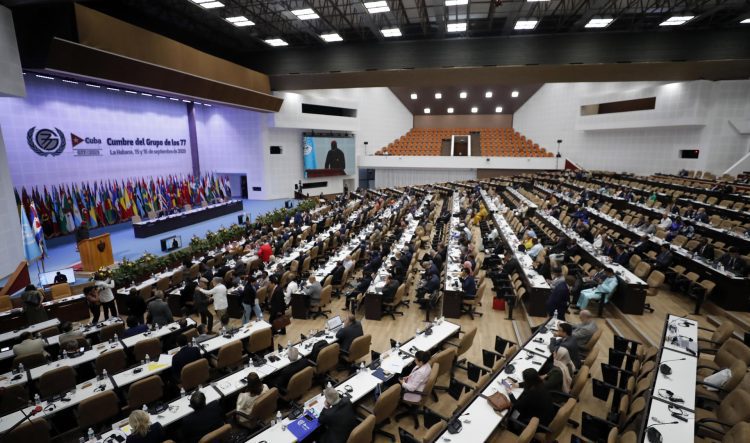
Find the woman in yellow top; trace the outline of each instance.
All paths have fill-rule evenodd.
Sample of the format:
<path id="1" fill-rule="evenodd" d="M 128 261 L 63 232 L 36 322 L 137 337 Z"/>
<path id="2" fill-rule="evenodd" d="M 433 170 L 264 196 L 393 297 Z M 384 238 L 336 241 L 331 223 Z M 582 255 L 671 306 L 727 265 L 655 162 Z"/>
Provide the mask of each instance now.
<path id="1" fill-rule="evenodd" d="M 480 202 L 480 209 L 474 217 L 473 220 L 473 225 L 477 225 L 488 216 L 488 212 L 484 204 Z"/>

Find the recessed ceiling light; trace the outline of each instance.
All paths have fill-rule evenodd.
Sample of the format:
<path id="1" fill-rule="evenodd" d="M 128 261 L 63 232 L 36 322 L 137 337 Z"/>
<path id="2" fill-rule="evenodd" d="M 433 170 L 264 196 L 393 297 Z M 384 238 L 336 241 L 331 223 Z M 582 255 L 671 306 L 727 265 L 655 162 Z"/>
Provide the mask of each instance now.
<path id="1" fill-rule="evenodd" d="M 694 16 L 673 16 L 661 23 L 660 24 L 659 26 L 677 26 L 682 25 L 686 23 L 694 18 Z"/>
<path id="2" fill-rule="evenodd" d="M 442 93 L 438 92 L 436 93 L 435 94 L 435 99 L 442 99 Z"/>
<path id="3" fill-rule="evenodd" d="M 119 92 L 120 90 L 121 89 L 111 87 L 107 87 L 106 89 L 112 91 Z"/>
<path id="4" fill-rule="evenodd" d="M 312 9 L 309 8 L 305 9 L 293 10 L 291 11 L 298 19 L 303 20 L 308 20 L 315 19 L 319 18 L 319 15 Z"/>
<path id="5" fill-rule="evenodd" d="M 471 113 L 477 113 L 478 111 L 478 107 L 472 107 L 471 109 Z"/>
<path id="6" fill-rule="evenodd" d="M 516 30 L 533 30 L 537 25 L 538 24 L 538 20 L 532 19 L 528 20 L 518 20 L 515 25 L 514 28 Z"/>
<path id="7" fill-rule="evenodd" d="M 515 90 L 511 92 L 511 97 L 515 98 L 519 96 L 519 91 Z"/>
<path id="8" fill-rule="evenodd" d="M 462 100 L 463 99 L 467 98 L 468 95 L 467 92 L 463 91 L 461 92 L 460 92 L 459 96 Z"/>
<path id="9" fill-rule="evenodd" d="M 174 101 L 179 101 L 179 99 L 177 98 L 170 97 L 169 100 Z"/>
<path id="10" fill-rule="evenodd" d="M 166 99 L 166 97 L 164 96 L 156 95 L 155 98 L 162 99 Z"/>
<path id="11" fill-rule="evenodd" d="M 288 43 L 282 39 L 278 38 L 274 38 L 272 39 L 268 39 L 264 40 L 266 44 L 267 44 L 274 47 L 287 46 L 288 46 Z"/>
<path id="12" fill-rule="evenodd" d="M 466 5 L 468 4 L 468 0 L 446 0 L 445 2 L 445 6 L 453 6 Z"/>
<path id="13" fill-rule="evenodd" d="M 145 93 L 141 93 L 141 95 L 151 97 L 152 95 L 153 94 Z"/>
<path id="14" fill-rule="evenodd" d="M 463 22 L 464 23 L 448 23 L 447 26 L 447 32 L 462 32 L 466 31 L 467 27 L 467 23 Z"/>
<path id="15" fill-rule="evenodd" d="M 750 18 L 748 18 L 743 20 L 739 23 L 744 24 L 750 24 Z"/>
<path id="16" fill-rule="evenodd" d="M 86 86 L 94 88 L 101 88 L 101 86 L 99 85 L 86 83 Z"/>
<path id="17" fill-rule="evenodd" d="M 411 93 L 410 97 L 412 100 L 416 100 L 418 97 L 417 93 Z"/>
<path id="18" fill-rule="evenodd" d="M 424 108 L 424 112 L 425 114 L 429 114 L 431 111 L 431 109 L 429 108 Z"/>
<path id="19" fill-rule="evenodd" d="M 608 26 L 615 19 L 611 18 L 592 18 L 585 26 L 585 28 L 604 28 Z"/>
<path id="20" fill-rule="evenodd" d="M 38 74 L 36 74 L 34 75 L 38 78 L 50 80 L 55 80 L 55 78 L 50 76 L 42 75 Z"/>
<path id="21" fill-rule="evenodd" d="M 128 90 L 125 90 L 126 93 L 131 94 L 137 94 L 137 92 Z"/>
<path id="22" fill-rule="evenodd" d="M 218 1 L 196 0 L 192 0 L 192 2 L 206 9 L 212 9 L 217 8 L 224 7 L 224 4 Z"/>
<path id="23" fill-rule="evenodd" d="M 381 29 L 381 33 L 383 36 L 388 38 L 393 37 L 398 37 L 402 36 L 402 34 L 399 28 L 388 28 L 384 29 Z"/>
<path id="24" fill-rule="evenodd" d="M 375 1 L 373 2 L 365 2 L 364 5 L 367 10 L 369 14 L 381 13 L 391 11 L 386 1 Z"/>
<path id="25" fill-rule="evenodd" d="M 503 110 L 502 106 L 498 106 L 495 108 L 495 112 L 498 113 L 502 113 Z"/>
<path id="26" fill-rule="evenodd" d="M 326 42 L 338 42 L 343 40 L 341 36 L 339 34 L 335 33 L 330 33 L 326 34 L 323 34 L 319 36 Z"/>
<path id="27" fill-rule="evenodd" d="M 209 107 L 213 107 L 212 106 L 211 104 L 204 103 L 203 106 Z"/>
<path id="28" fill-rule="evenodd" d="M 454 112 L 454 108 L 453 107 L 449 107 L 448 109 L 447 107 L 447 113 L 452 114 Z"/>
<path id="29" fill-rule="evenodd" d="M 64 79 L 62 79 L 62 82 L 72 84 L 78 84 L 78 82 L 70 80 Z"/>
<path id="30" fill-rule="evenodd" d="M 225 19 L 227 21 L 235 26 L 239 27 L 243 27 L 250 26 L 254 25 L 254 22 L 251 21 L 244 16 L 237 16 L 233 17 L 229 17 Z"/>
<path id="31" fill-rule="evenodd" d="M 485 93 L 485 97 L 487 98 L 491 98 L 493 97 L 493 93 L 492 91 L 488 91 Z"/>

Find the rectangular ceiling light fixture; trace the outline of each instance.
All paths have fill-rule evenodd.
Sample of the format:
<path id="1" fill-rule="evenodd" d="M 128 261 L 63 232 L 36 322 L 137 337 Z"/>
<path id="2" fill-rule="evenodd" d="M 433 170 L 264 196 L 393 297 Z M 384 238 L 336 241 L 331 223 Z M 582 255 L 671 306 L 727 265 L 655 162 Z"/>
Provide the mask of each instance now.
<path id="1" fill-rule="evenodd" d="M 386 1 L 376 1 L 372 2 L 365 2 L 364 5 L 370 15 L 371 14 L 389 12 L 390 9 Z"/>
<path id="2" fill-rule="evenodd" d="M 320 36 L 324 41 L 329 43 L 334 42 L 338 42 L 343 41 L 343 39 L 339 34 L 335 33 L 329 33 L 327 34 L 321 34 Z"/>
<path id="3" fill-rule="evenodd" d="M 466 31 L 467 27 L 467 23 L 463 22 L 464 23 L 449 23 L 447 26 L 447 32 L 462 32 Z"/>
<path id="4" fill-rule="evenodd" d="M 538 23 L 538 20 L 532 19 L 528 19 L 526 20 L 518 20 L 515 25 L 514 28 L 516 30 L 534 30 Z"/>
<path id="5" fill-rule="evenodd" d="M 694 16 L 673 16 L 661 23 L 660 24 L 659 26 L 677 26 L 682 25 L 686 23 L 694 18 Z"/>
<path id="6" fill-rule="evenodd" d="M 750 24 L 750 18 L 747 18 L 743 20 L 739 23 L 744 24 Z"/>
<path id="7" fill-rule="evenodd" d="M 193 3 L 197 4 L 205 9 L 211 9 L 224 7 L 223 3 L 218 1 L 204 0 L 192 0 Z"/>
<path id="8" fill-rule="evenodd" d="M 254 22 L 251 21 L 244 16 L 236 16 L 234 17 L 229 17 L 225 19 L 228 22 L 234 25 L 235 26 L 240 27 L 253 26 Z"/>
<path id="9" fill-rule="evenodd" d="M 454 6 L 467 5 L 469 1 L 470 0 L 446 0 L 445 2 L 445 6 Z"/>
<path id="10" fill-rule="evenodd" d="M 278 38 L 274 38 L 272 39 L 268 39 L 264 40 L 266 44 L 267 44 L 274 47 L 287 46 L 288 46 L 288 43 L 282 39 Z"/>
<path id="11" fill-rule="evenodd" d="M 612 18 L 592 18 L 585 26 L 585 28 L 604 28 L 610 25 L 614 19 Z"/>
<path id="12" fill-rule="evenodd" d="M 384 29 L 380 29 L 383 36 L 387 38 L 395 37 L 399 37 L 403 36 L 399 28 L 388 28 Z"/>
<path id="13" fill-rule="evenodd" d="M 298 19 L 302 20 L 305 20 L 318 19 L 319 15 L 312 9 L 308 8 L 306 9 L 293 10 L 291 11 Z"/>

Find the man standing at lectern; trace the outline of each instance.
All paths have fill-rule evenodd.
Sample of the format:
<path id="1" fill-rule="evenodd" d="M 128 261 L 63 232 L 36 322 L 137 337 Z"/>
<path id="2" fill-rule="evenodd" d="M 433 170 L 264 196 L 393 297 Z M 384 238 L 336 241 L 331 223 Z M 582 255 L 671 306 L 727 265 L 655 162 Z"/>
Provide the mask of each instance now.
<path id="1" fill-rule="evenodd" d="M 89 230 L 87 224 L 87 223 L 84 219 L 81 223 L 81 224 L 77 230 L 76 231 L 76 243 L 80 243 L 82 241 L 90 238 Z"/>
<path id="2" fill-rule="evenodd" d="M 325 162 L 325 169 L 330 169 L 343 170 L 346 168 L 345 163 L 345 157 L 343 152 L 338 148 L 336 140 L 332 140 L 330 145 L 330 149 L 327 154 Z"/>

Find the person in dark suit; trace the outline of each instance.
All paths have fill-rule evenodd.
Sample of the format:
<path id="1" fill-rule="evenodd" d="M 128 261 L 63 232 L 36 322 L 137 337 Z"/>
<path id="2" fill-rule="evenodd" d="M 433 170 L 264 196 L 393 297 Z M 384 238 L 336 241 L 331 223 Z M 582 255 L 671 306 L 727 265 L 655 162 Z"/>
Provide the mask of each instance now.
<path id="1" fill-rule="evenodd" d="M 346 165 L 345 156 L 343 152 L 338 148 L 336 140 L 332 140 L 330 145 L 330 149 L 327 154 L 324 167 L 326 169 L 335 169 L 342 170 L 346 169 Z"/>
<path id="2" fill-rule="evenodd" d="M 404 279 L 405 269 L 395 256 L 390 258 L 391 273 L 396 279 L 400 281 Z"/>
<path id="3" fill-rule="evenodd" d="M 391 302 L 394 298 L 397 290 L 401 283 L 390 275 L 386 276 L 386 283 L 382 291 L 382 302 Z"/>
<path id="4" fill-rule="evenodd" d="M 517 420 L 525 424 L 529 422 L 533 417 L 538 417 L 541 425 L 548 426 L 555 417 L 557 410 L 553 402 L 553 398 L 546 388 L 542 379 L 536 369 L 530 368 L 522 371 L 523 383 L 519 384 L 513 384 L 513 389 L 523 386 L 524 390 L 520 397 L 515 398 L 511 392 L 506 386 L 506 392 L 513 406 L 513 408 L 518 414 Z"/>
<path id="5" fill-rule="evenodd" d="M 550 351 L 554 352 L 560 347 L 565 347 L 568 351 L 571 359 L 577 370 L 581 365 L 581 361 L 578 343 L 575 337 L 573 337 L 573 328 L 571 324 L 567 323 L 560 323 L 556 332 L 555 333 L 556 339 L 553 338 L 549 346 Z"/>
<path id="6" fill-rule="evenodd" d="M 699 256 L 707 260 L 713 261 L 715 258 L 715 250 L 713 245 L 709 244 L 707 238 L 703 237 L 700 241 L 699 246 L 695 249 L 695 253 Z"/>
<path id="7" fill-rule="evenodd" d="M 148 315 L 149 323 L 163 326 L 173 322 L 173 315 L 168 305 L 164 300 L 164 295 L 162 291 L 158 290 L 155 293 L 154 298 L 148 305 Z"/>
<path id="8" fill-rule="evenodd" d="M 725 269 L 742 276 L 745 276 L 747 272 L 747 267 L 743 259 L 739 255 L 739 251 L 736 247 L 732 246 L 728 250 L 720 259 L 719 262 L 723 265 Z"/>
<path id="9" fill-rule="evenodd" d="M 661 251 L 657 257 L 655 261 L 655 269 L 663 272 L 667 270 L 671 266 L 673 261 L 673 257 L 668 242 L 661 245 Z"/>
<path id="10" fill-rule="evenodd" d="M 557 318 L 564 321 L 570 296 L 570 287 L 575 284 L 575 277 L 568 275 L 565 279 L 565 281 L 554 286 L 550 293 L 546 303 L 547 316 L 552 317 L 557 310 Z"/>
<path id="11" fill-rule="evenodd" d="M 342 328 L 335 334 L 342 351 L 348 351 L 354 339 L 364 335 L 363 332 L 362 323 L 358 322 L 353 314 L 349 314 L 346 319 Z"/>
<path id="12" fill-rule="evenodd" d="M 178 352 L 172 357 L 172 371 L 176 380 L 180 380 L 182 368 L 188 364 L 200 359 L 201 355 L 198 347 L 189 345 L 187 337 L 182 334 L 178 335 L 176 340 L 177 344 L 180 348 Z"/>
<path id="13" fill-rule="evenodd" d="M 346 307 L 354 313 L 355 306 L 354 306 L 358 295 L 366 292 L 370 286 L 375 277 L 374 273 L 371 274 L 363 273 L 363 277 L 359 280 L 355 289 L 346 295 Z"/>
<path id="14" fill-rule="evenodd" d="M 615 246 L 615 254 L 614 261 L 623 266 L 627 268 L 630 257 L 630 255 L 625 249 L 622 245 L 619 244 Z"/>
<path id="15" fill-rule="evenodd" d="M 126 323 L 128 328 L 124 330 L 122 334 L 122 338 L 126 338 L 148 331 L 148 326 L 142 323 L 139 323 L 138 318 L 132 315 L 127 317 Z"/>
<path id="16" fill-rule="evenodd" d="M 222 411 L 217 401 L 212 402 L 207 405 L 205 395 L 200 391 L 195 391 L 190 398 L 190 406 L 194 411 L 187 419 L 182 421 L 182 427 L 183 441 L 190 443 L 196 443 L 206 434 L 217 429 L 225 424 Z"/>
<path id="17" fill-rule="evenodd" d="M 272 324 L 275 319 L 284 315 L 286 308 L 283 289 L 282 289 L 277 276 L 273 275 L 269 279 L 267 290 L 271 292 L 270 309 L 270 321 Z M 273 332 L 283 335 L 286 335 L 286 330 L 285 327 Z"/>
<path id="18" fill-rule="evenodd" d="M 358 424 L 354 408 L 348 399 L 340 397 L 337 391 L 334 388 L 330 387 L 324 390 L 325 402 L 325 406 L 318 417 L 318 421 L 324 428 L 319 443 L 345 443 L 353 430 Z"/>
<path id="19" fill-rule="evenodd" d="M 144 317 L 147 310 L 146 302 L 145 301 L 135 288 L 132 288 L 129 293 L 125 301 L 126 308 L 129 316 L 132 316 L 136 318 L 141 325 L 145 323 Z"/>
<path id="20" fill-rule="evenodd" d="M 648 236 L 646 235 L 642 235 L 638 243 L 634 246 L 633 252 L 638 255 L 643 255 L 647 253 L 649 251 L 650 247 L 648 240 Z"/>
<path id="21" fill-rule="evenodd" d="M 417 289 L 416 297 L 418 301 L 424 298 L 426 294 L 431 294 L 438 290 L 440 286 L 440 279 L 438 274 L 430 272 L 429 276 L 423 285 Z"/>

